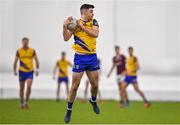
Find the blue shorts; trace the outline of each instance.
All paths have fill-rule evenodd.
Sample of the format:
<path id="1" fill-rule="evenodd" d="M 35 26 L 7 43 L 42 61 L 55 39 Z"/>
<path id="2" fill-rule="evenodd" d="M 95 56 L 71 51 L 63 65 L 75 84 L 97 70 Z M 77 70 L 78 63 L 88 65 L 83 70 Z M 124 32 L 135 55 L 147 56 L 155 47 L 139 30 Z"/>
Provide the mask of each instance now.
<path id="1" fill-rule="evenodd" d="M 75 72 L 91 71 L 94 71 L 100 69 L 99 64 L 97 57 L 97 55 L 95 54 L 91 54 L 83 55 L 75 54 L 74 57 L 74 65 L 72 71 Z"/>
<path id="2" fill-rule="evenodd" d="M 134 84 L 137 83 L 137 76 L 129 76 L 127 74 L 124 80 L 124 82 L 128 83 L 126 84 L 132 84 L 130 83 Z"/>
<path id="3" fill-rule="evenodd" d="M 69 82 L 69 81 L 68 77 L 58 77 L 58 83 L 66 82 L 64 83 L 68 84 Z"/>
<path id="4" fill-rule="evenodd" d="M 28 79 L 32 79 L 33 81 L 33 71 L 29 72 L 25 72 L 19 71 L 19 81 L 26 81 Z"/>

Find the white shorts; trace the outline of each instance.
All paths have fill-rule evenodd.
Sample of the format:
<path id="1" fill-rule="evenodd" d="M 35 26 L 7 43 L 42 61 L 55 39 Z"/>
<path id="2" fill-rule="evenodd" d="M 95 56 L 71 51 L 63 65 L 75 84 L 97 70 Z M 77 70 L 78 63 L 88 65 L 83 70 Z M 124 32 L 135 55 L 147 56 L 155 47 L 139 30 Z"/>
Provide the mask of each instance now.
<path id="1" fill-rule="evenodd" d="M 125 75 L 124 74 L 121 74 L 117 75 L 117 83 L 119 84 L 124 81 L 125 77 Z"/>

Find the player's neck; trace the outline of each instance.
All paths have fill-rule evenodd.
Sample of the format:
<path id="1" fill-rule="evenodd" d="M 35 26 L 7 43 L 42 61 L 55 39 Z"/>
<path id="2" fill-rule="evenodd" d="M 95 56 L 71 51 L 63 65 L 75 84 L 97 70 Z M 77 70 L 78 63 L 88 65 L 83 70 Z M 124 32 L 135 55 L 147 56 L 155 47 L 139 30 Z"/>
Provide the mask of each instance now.
<path id="1" fill-rule="evenodd" d="M 134 55 L 132 54 L 128 55 L 131 57 L 134 57 Z"/>
<path id="2" fill-rule="evenodd" d="M 61 60 L 65 60 L 65 58 L 61 58 Z"/>
<path id="3" fill-rule="evenodd" d="M 81 17 L 82 22 L 83 21 L 88 21 L 88 20 L 83 14 Z"/>
<path id="4" fill-rule="evenodd" d="M 120 55 L 120 53 L 116 53 L 116 55 Z"/>
<path id="5" fill-rule="evenodd" d="M 30 47 L 26 46 L 21 47 L 25 50 L 26 50 Z"/>

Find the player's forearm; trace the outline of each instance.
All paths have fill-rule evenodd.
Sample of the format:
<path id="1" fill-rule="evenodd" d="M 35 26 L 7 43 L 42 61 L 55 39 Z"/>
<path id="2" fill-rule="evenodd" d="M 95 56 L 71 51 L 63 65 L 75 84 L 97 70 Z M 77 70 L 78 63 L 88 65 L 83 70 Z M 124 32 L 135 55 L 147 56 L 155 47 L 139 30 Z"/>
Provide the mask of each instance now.
<path id="1" fill-rule="evenodd" d="M 17 68 L 17 64 L 15 62 L 13 66 L 13 71 L 16 72 Z"/>
<path id="2" fill-rule="evenodd" d="M 36 70 L 38 70 L 40 66 L 39 61 L 40 60 L 36 59 Z"/>
<path id="3" fill-rule="evenodd" d="M 71 37 L 72 35 L 73 34 L 69 32 L 66 26 L 63 26 L 63 35 L 64 41 L 68 41 Z"/>
<path id="4" fill-rule="evenodd" d="M 55 66 L 53 70 L 53 76 L 55 76 L 57 67 Z"/>
<path id="5" fill-rule="evenodd" d="M 114 68 L 114 65 L 113 65 L 110 70 L 109 74 L 110 76 Z"/>
<path id="6" fill-rule="evenodd" d="M 38 71 L 39 67 L 39 63 L 36 63 L 36 68 Z"/>
<path id="7" fill-rule="evenodd" d="M 84 27 L 83 26 L 83 30 L 91 36 L 97 38 L 99 36 L 99 32 L 94 30 L 88 29 Z"/>
<path id="8" fill-rule="evenodd" d="M 16 72 L 17 70 L 17 59 L 15 59 L 13 66 L 13 71 Z"/>

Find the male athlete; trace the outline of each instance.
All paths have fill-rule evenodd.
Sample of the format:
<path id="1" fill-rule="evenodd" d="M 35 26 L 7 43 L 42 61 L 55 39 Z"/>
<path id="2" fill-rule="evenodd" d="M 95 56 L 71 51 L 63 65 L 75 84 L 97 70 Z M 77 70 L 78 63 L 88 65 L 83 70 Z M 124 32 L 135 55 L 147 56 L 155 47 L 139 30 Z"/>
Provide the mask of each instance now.
<path id="1" fill-rule="evenodd" d="M 70 36 L 74 35 L 74 45 L 71 47 L 75 50 L 74 61 L 74 66 L 72 70 L 73 71 L 72 78 L 72 87 L 71 85 L 67 106 L 67 111 L 64 118 L 65 123 L 69 123 L 71 116 L 73 104 L 76 96 L 76 93 L 80 84 L 80 82 L 84 72 L 86 72 L 87 75 L 89 79 L 91 86 L 91 97 L 89 101 L 92 106 L 94 111 L 96 114 L 100 114 L 100 110 L 97 104 L 96 99 L 98 91 L 98 70 L 100 69 L 96 53 L 96 38 L 98 37 L 99 33 L 99 27 L 98 22 L 92 17 L 94 16 L 93 11 L 94 6 L 89 4 L 83 4 L 80 8 L 81 17 L 77 22 L 78 28 L 73 32 L 67 29 L 67 25 L 72 21 L 72 17 L 67 18 L 64 23 L 63 28 L 63 36 L 65 41 L 67 41 L 72 37 Z"/>
<path id="2" fill-rule="evenodd" d="M 29 108 L 28 103 L 30 96 L 31 92 L 31 88 L 33 80 L 33 75 L 34 71 L 33 64 L 33 59 L 35 60 L 36 64 L 36 68 L 35 73 L 37 77 L 39 73 L 39 63 L 37 55 L 34 49 L 29 47 L 29 39 L 26 37 L 25 36 L 22 40 L 22 48 L 19 48 L 16 53 L 16 57 L 15 57 L 13 69 L 14 69 L 14 75 L 15 75 L 19 74 L 20 90 L 20 103 L 21 109 L 27 109 Z M 27 83 L 27 86 L 26 97 L 24 100 L 24 91 L 25 83 Z M 19 66 L 19 73 L 17 73 L 17 65 L 18 59 L 20 63 Z"/>
<path id="3" fill-rule="evenodd" d="M 56 101 L 59 102 L 60 100 L 60 95 L 59 97 L 60 91 L 60 86 L 62 82 L 64 82 L 66 86 L 66 90 L 67 96 L 68 98 L 69 89 L 68 85 L 69 81 L 68 74 L 68 66 L 71 66 L 72 68 L 72 64 L 66 59 L 66 54 L 67 53 L 63 52 L 61 54 L 61 59 L 58 60 L 54 68 L 53 73 L 53 79 L 56 79 L 56 70 L 59 69 L 58 77 L 57 82 L 58 82 L 57 86 L 57 90 L 56 95 L 57 93 Z"/>
<path id="4" fill-rule="evenodd" d="M 126 67 L 126 57 L 122 54 L 121 53 L 120 48 L 119 46 L 115 46 L 115 52 L 116 54 L 113 58 L 113 64 L 107 76 L 109 78 L 114 68 L 116 67 L 117 81 L 118 87 L 119 89 L 120 103 L 119 103 L 121 108 L 125 108 L 123 107 L 126 106 L 130 105 L 129 104 L 129 101 L 127 95 L 127 93 L 125 93 L 125 97 L 126 101 L 125 100 L 125 105 L 124 105 L 124 101 L 123 103 L 121 95 L 122 89 L 122 83 L 125 77 Z"/>
<path id="5" fill-rule="evenodd" d="M 144 102 L 144 108 L 147 108 L 151 106 L 151 104 L 146 98 L 144 94 L 139 88 L 137 78 L 137 72 L 139 69 L 139 64 L 138 60 L 136 56 L 134 56 L 133 51 L 133 47 L 129 47 L 128 49 L 129 57 L 127 60 L 127 69 L 126 76 L 123 83 L 122 84 L 122 96 L 124 101 L 125 99 L 126 87 L 127 89 L 128 85 L 132 84 L 135 90 L 142 98 Z"/>

